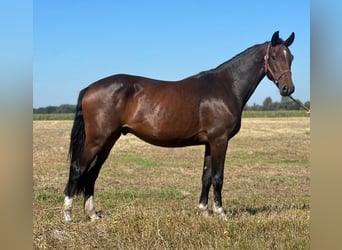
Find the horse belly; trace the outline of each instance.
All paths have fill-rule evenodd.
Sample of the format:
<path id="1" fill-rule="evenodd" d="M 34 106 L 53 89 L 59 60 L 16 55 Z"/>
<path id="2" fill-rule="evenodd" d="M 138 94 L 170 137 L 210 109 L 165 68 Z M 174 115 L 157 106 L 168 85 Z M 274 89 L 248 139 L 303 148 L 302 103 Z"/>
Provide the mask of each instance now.
<path id="1" fill-rule="evenodd" d="M 180 115 L 176 113 L 171 113 L 164 110 L 164 112 L 149 112 L 139 116 L 139 118 L 132 120 L 123 126 L 126 131 L 135 135 L 145 141 L 154 145 L 168 147 L 178 147 L 202 144 L 201 143 L 203 136 L 198 127 L 198 123 L 194 117 L 194 114 L 184 114 Z"/>
<path id="2" fill-rule="evenodd" d="M 133 134 L 144 141 L 157 146 L 168 147 L 181 147 L 204 144 L 203 143 L 200 138 L 201 138 L 200 134 L 196 134 L 191 136 L 183 137 L 178 137 L 174 135 L 160 134 L 156 135 L 149 133 L 144 133 L 140 131 L 137 131 L 133 130 L 129 132 Z"/>

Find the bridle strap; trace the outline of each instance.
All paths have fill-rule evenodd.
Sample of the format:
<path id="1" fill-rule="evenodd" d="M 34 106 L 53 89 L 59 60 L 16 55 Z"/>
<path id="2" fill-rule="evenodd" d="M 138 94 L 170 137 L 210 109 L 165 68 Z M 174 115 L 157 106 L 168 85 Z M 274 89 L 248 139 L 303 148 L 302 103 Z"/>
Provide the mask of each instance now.
<path id="1" fill-rule="evenodd" d="M 264 70 L 266 75 L 269 72 L 271 76 L 271 80 L 277 85 L 278 85 L 280 79 L 287 73 L 291 73 L 291 71 L 290 70 L 286 70 L 282 72 L 279 76 L 280 77 L 276 77 L 274 73 L 269 64 L 269 54 L 271 45 L 271 41 L 267 46 L 266 55 L 264 57 Z"/>

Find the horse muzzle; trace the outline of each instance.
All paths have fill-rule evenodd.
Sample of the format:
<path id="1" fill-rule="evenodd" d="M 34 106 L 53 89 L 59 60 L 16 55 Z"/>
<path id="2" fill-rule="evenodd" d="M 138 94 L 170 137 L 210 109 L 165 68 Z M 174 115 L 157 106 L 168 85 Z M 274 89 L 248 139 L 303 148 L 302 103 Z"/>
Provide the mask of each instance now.
<path id="1" fill-rule="evenodd" d="M 295 88 L 293 84 L 289 84 L 285 83 L 284 84 L 280 83 L 278 83 L 278 86 L 280 93 L 281 96 L 290 96 L 295 90 Z"/>

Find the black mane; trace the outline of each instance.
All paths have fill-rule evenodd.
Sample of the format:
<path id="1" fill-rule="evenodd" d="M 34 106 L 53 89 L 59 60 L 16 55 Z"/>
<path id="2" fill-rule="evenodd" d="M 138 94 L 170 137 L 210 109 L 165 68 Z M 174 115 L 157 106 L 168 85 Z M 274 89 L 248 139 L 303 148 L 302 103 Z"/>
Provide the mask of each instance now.
<path id="1" fill-rule="evenodd" d="M 253 46 L 252 46 L 241 52 L 225 62 L 224 62 L 215 68 L 211 70 L 219 70 L 225 68 L 228 64 L 235 63 L 237 61 L 238 61 L 247 54 L 254 53 L 256 48 L 257 48 L 264 44 L 257 44 Z"/>
<path id="2" fill-rule="evenodd" d="M 260 47 L 261 46 L 268 42 L 266 42 L 262 44 L 257 44 L 250 47 L 234 56 L 228 60 L 222 63 L 216 67 L 209 70 L 206 70 L 199 73 L 195 76 L 199 76 L 208 73 L 212 73 L 225 69 L 233 64 L 237 63 L 242 58 L 246 55 L 255 53 L 256 48 Z"/>

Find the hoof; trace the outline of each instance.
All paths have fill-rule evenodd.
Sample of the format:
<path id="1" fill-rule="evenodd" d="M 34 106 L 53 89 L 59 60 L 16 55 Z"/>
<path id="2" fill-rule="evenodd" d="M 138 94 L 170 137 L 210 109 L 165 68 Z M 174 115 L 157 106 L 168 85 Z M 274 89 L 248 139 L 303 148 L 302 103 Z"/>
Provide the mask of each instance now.
<path id="1" fill-rule="evenodd" d="M 198 207 L 199 209 L 205 211 L 203 210 L 208 210 L 208 205 L 203 205 L 201 202 Z"/>
<path id="2" fill-rule="evenodd" d="M 218 215 L 221 220 L 226 221 L 227 221 L 227 217 L 225 212 L 224 211 L 223 207 L 217 207 L 214 203 L 213 208 L 213 212 Z"/>
<path id="3" fill-rule="evenodd" d="M 65 222 L 69 222 L 67 223 L 72 222 L 72 218 L 71 213 L 70 211 L 64 211 L 64 214 Z"/>
<path id="4" fill-rule="evenodd" d="M 220 214 L 219 213 L 219 218 L 224 221 L 228 221 L 228 219 L 225 213 L 224 212 Z"/>
<path id="5" fill-rule="evenodd" d="M 96 221 L 100 219 L 101 218 L 96 212 L 92 215 L 88 217 L 90 218 L 90 221 L 94 222 L 92 221 Z"/>
<path id="6" fill-rule="evenodd" d="M 210 215 L 210 213 L 208 209 L 208 205 L 204 205 L 200 203 L 198 207 L 199 208 L 201 212 L 200 212 L 202 216 L 207 217 L 211 216 Z"/>

